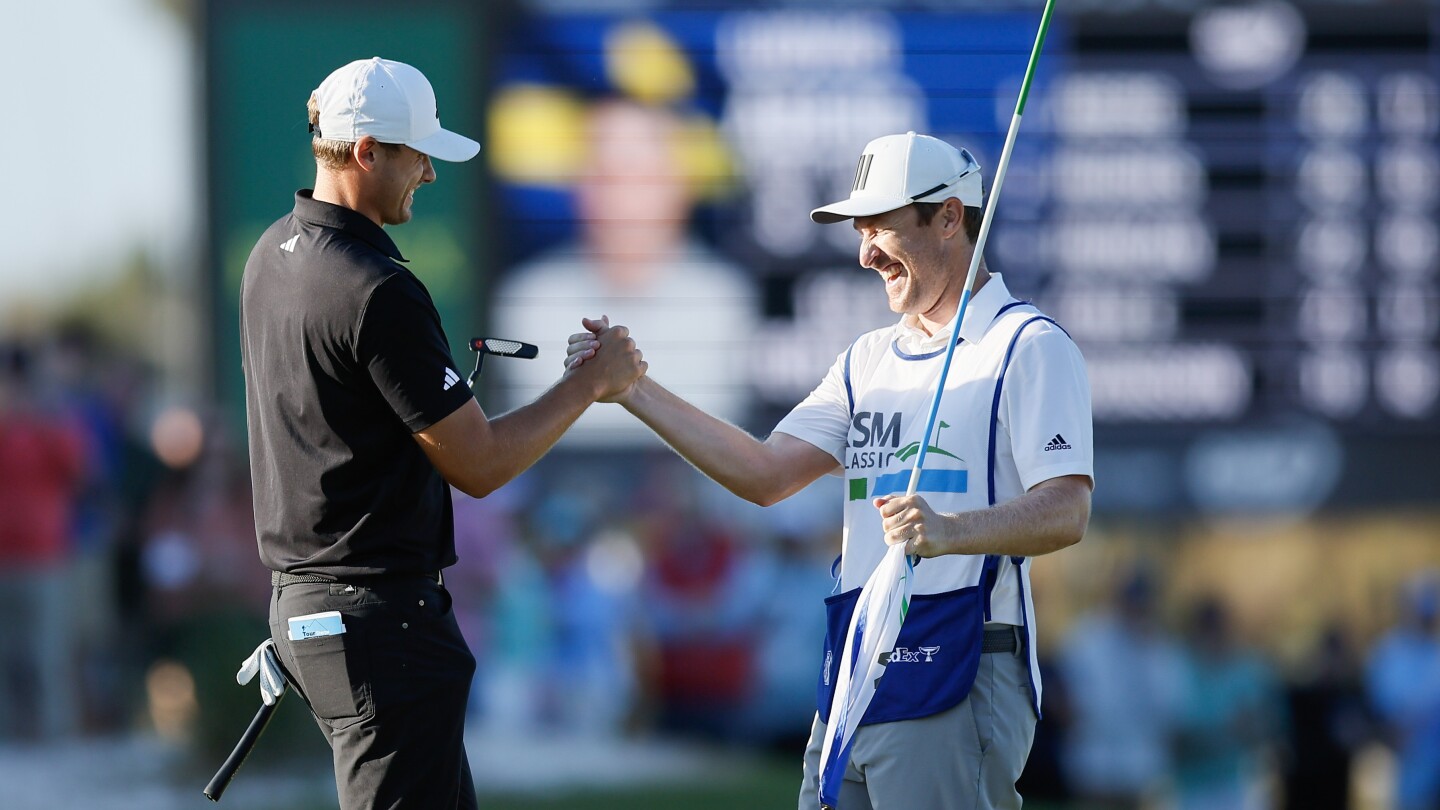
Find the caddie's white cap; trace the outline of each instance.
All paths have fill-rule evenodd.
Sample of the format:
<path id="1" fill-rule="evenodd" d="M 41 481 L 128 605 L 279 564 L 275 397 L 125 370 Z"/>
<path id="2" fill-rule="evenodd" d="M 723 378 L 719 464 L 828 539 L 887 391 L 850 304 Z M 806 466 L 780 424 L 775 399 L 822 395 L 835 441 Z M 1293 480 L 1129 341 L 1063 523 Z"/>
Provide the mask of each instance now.
<path id="1" fill-rule="evenodd" d="M 442 128 L 439 121 L 436 101 L 432 85 L 419 70 L 407 64 L 377 57 L 348 63 L 331 73 L 315 91 L 319 112 L 317 137 L 355 143 L 366 134 L 383 143 L 402 144 L 437 159 L 455 162 L 470 160 L 481 146 L 475 141 Z"/>
<path id="2" fill-rule="evenodd" d="M 905 134 L 889 135 L 871 141 L 865 148 L 859 162 L 850 198 L 812 210 L 810 217 L 817 223 L 830 224 L 857 217 L 876 215 L 897 209 L 915 202 L 941 202 L 954 196 L 967 206 L 981 207 L 983 203 L 981 168 L 971 153 L 963 148 L 958 149 L 939 139 L 911 131 Z"/>

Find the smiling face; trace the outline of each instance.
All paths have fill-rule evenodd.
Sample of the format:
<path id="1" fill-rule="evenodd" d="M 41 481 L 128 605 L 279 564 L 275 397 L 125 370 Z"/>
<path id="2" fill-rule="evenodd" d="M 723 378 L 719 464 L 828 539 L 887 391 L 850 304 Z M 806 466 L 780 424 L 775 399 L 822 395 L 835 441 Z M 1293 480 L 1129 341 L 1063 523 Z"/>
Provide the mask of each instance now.
<path id="1" fill-rule="evenodd" d="M 411 220 L 414 192 L 422 184 L 433 182 L 436 176 L 431 160 L 427 155 L 407 146 L 389 147 L 377 144 L 372 153 L 375 161 L 371 173 L 371 194 L 368 195 L 376 216 L 371 217 L 383 225 L 397 225 Z"/>
<path id="2" fill-rule="evenodd" d="M 913 205 L 876 215 L 856 218 L 853 225 L 860 238 L 859 262 L 864 267 L 877 271 L 883 280 L 889 305 L 893 312 L 919 317 L 923 326 L 947 324 L 957 307 L 970 255 L 970 244 L 963 228 L 963 207 L 952 197 L 928 223 L 922 223 Z"/>

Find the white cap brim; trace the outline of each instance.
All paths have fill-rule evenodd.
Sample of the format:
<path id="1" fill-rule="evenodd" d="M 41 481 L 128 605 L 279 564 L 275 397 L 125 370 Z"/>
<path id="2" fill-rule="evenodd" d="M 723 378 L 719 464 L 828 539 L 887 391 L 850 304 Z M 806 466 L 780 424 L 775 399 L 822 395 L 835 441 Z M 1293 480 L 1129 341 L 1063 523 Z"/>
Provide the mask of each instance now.
<path id="1" fill-rule="evenodd" d="M 466 137 L 442 128 L 424 138 L 404 144 L 433 158 L 450 162 L 464 162 L 474 157 L 480 149 L 480 143 Z"/>
<path id="2" fill-rule="evenodd" d="M 948 186 L 921 198 L 913 199 L 896 196 L 879 196 L 861 192 L 846 199 L 812 210 L 811 220 L 820 224 L 832 224 L 857 217 L 871 216 L 889 212 L 916 202 L 937 203 L 952 197 L 958 198 L 964 206 L 983 206 L 983 193 L 980 174 L 978 170 L 961 177 Z"/>
<path id="3" fill-rule="evenodd" d="M 873 197 L 853 197 L 812 210 L 810 216 L 813 221 L 820 224 L 833 224 L 857 217 L 871 216 L 889 212 L 908 205 L 912 201 L 901 197 L 880 199 Z"/>

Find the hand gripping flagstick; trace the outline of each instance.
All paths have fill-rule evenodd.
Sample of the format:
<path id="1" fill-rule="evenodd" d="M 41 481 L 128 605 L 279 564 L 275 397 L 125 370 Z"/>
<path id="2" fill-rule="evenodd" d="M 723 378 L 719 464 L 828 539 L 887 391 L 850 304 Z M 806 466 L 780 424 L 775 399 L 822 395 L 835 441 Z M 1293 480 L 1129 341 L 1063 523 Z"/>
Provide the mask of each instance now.
<path id="1" fill-rule="evenodd" d="M 819 779 L 820 806 L 829 810 L 837 809 L 840 790 L 856 732 L 888 662 L 881 653 L 892 650 L 906 616 L 911 596 L 914 561 L 905 553 L 903 544 L 892 545 L 864 586 L 852 616 L 840 664 L 822 752 Z M 1052 14 L 1054 0 L 1047 0 L 990 192 L 957 312 L 951 324 L 948 346 L 913 471 L 909 477 L 906 496 L 916 494 L 961 326 L 971 297 L 998 200 Z"/>

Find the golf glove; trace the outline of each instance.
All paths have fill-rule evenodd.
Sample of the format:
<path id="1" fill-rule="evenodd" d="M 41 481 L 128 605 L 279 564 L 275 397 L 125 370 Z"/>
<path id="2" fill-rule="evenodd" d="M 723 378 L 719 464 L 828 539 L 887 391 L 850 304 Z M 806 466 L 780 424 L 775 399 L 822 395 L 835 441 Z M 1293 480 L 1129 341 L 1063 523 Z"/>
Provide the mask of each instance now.
<path id="1" fill-rule="evenodd" d="M 247 685 L 258 673 L 260 677 L 259 685 L 262 699 L 265 705 L 272 705 L 284 694 L 288 684 L 276 658 L 273 639 L 266 638 L 243 663 L 236 676 L 237 682 L 241 685 Z"/>

